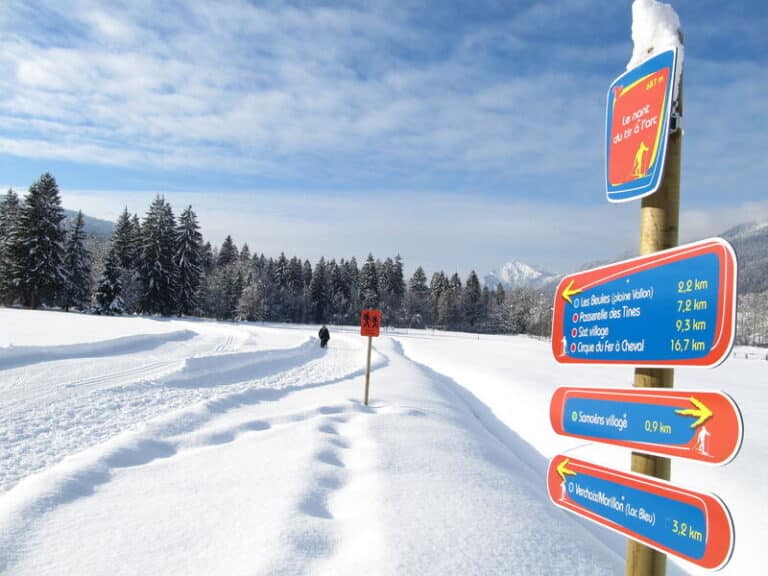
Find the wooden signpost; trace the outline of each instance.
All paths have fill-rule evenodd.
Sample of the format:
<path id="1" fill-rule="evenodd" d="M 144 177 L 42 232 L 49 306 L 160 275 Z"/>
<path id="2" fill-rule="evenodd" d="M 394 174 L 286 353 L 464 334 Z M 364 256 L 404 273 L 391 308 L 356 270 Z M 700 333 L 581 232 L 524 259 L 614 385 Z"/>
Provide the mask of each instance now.
<path id="1" fill-rule="evenodd" d="M 380 332 L 381 320 L 382 314 L 380 310 L 372 309 L 364 309 L 361 313 L 361 336 L 368 336 L 365 382 L 364 404 L 368 406 L 369 392 L 370 370 L 372 342 L 372 337 L 378 337 Z"/>
<path id="2" fill-rule="evenodd" d="M 635 364 L 634 390 L 559 389 L 553 397 L 550 416 L 555 432 L 632 448 L 631 475 L 560 455 L 551 460 L 546 483 L 552 503 L 628 536 L 625 576 L 665 576 L 667 552 L 714 571 L 729 561 L 734 546 L 734 527 L 725 505 L 715 495 L 701 494 L 670 484 L 671 468 L 669 456 L 677 456 L 724 465 L 736 455 L 744 432 L 737 406 L 723 393 L 671 391 L 674 379 L 674 366 L 715 366 L 727 357 L 735 331 L 736 263 L 732 248 L 719 238 L 678 248 L 683 96 L 681 50 L 647 46 L 648 59 L 615 79 L 608 91 L 606 131 L 606 193 L 610 203 L 641 199 L 639 258 L 565 277 L 555 296 L 552 338 L 553 357 L 564 364 Z"/>

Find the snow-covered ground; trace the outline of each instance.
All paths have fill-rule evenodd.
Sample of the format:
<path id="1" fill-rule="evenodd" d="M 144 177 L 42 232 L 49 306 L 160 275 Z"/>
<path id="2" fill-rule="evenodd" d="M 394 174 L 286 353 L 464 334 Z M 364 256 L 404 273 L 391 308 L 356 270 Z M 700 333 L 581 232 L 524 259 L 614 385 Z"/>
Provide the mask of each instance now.
<path id="1" fill-rule="evenodd" d="M 630 386 L 632 369 L 561 366 L 552 361 L 548 343 L 525 337 L 482 336 L 418 331 L 389 332 L 374 341 L 370 406 L 362 405 L 365 341 L 351 329 L 333 329 L 329 350 L 319 350 L 315 327 L 102 317 L 0 309 L 0 574 L 111 574 L 441 574 L 623 574 L 625 539 L 550 505 L 546 495 L 544 471 L 549 457 L 563 452 L 612 467 L 629 469 L 629 451 L 560 438 L 550 430 L 548 413 L 550 393 L 560 385 Z M 673 481 L 695 490 L 717 493 L 731 509 L 737 534 L 734 555 L 723 574 L 750 574 L 760 563 L 760 548 L 767 536 L 768 404 L 764 350 L 736 349 L 735 356 L 715 370 L 676 370 L 676 388 L 725 389 L 741 407 L 746 429 L 742 452 L 726 468 L 674 461 Z M 670 575 L 697 571 L 687 564 L 670 566 Z"/>

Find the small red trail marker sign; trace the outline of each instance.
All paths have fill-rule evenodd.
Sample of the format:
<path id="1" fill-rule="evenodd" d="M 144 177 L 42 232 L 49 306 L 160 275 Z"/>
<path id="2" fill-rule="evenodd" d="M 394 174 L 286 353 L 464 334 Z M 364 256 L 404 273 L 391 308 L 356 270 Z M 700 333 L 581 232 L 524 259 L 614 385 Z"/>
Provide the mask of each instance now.
<path id="1" fill-rule="evenodd" d="M 369 393 L 370 372 L 372 337 L 378 337 L 380 334 L 380 330 L 382 314 L 380 310 L 374 309 L 363 309 L 361 312 L 361 326 L 360 330 L 361 336 L 368 337 L 366 366 L 365 379 L 364 405 L 368 405 Z"/>
<path id="2" fill-rule="evenodd" d="M 372 309 L 364 309 L 361 313 L 361 336 L 365 336 L 378 337 L 380 334 L 380 330 L 382 314 L 380 310 Z"/>

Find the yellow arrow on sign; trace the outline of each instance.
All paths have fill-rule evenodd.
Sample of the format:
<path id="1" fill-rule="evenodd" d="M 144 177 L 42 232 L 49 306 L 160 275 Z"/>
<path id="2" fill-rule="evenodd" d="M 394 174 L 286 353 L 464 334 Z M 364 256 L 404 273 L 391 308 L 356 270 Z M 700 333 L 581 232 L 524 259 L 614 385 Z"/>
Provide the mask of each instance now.
<path id="1" fill-rule="evenodd" d="M 565 481 L 567 475 L 576 475 L 575 472 L 567 468 L 568 461 L 570 460 L 566 458 L 559 464 L 556 469 L 563 481 Z"/>
<path id="2" fill-rule="evenodd" d="M 695 428 L 702 424 L 711 417 L 713 416 L 713 412 L 702 402 L 692 396 L 689 400 L 697 407 L 694 409 L 685 409 L 675 410 L 676 413 L 685 416 L 692 416 L 698 419 L 689 427 Z"/>
<path id="3" fill-rule="evenodd" d="M 561 294 L 564 299 L 570 304 L 572 304 L 571 296 L 582 292 L 582 289 L 579 288 L 573 289 L 574 280 L 571 280 L 567 287 L 563 290 Z"/>

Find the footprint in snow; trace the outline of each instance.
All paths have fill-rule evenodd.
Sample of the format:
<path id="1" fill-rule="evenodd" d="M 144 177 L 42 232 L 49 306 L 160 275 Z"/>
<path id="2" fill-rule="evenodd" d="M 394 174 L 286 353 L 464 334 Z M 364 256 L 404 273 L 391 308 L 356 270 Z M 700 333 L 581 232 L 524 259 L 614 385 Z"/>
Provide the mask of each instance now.
<path id="1" fill-rule="evenodd" d="M 325 449 L 317 453 L 315 457 L 317 461 L 333 466 L 342 468 L 346 466 L 340 459 L 336 452 L 331 449 Z"/>
<path id="2" fill-rule="evenodd" d="M 331 435 L 339 435 L 338 431 L 334 425 L 330 424 L 324 424 L 320 426 L 319 425 L 318 429 L 320 432 Z"/>

